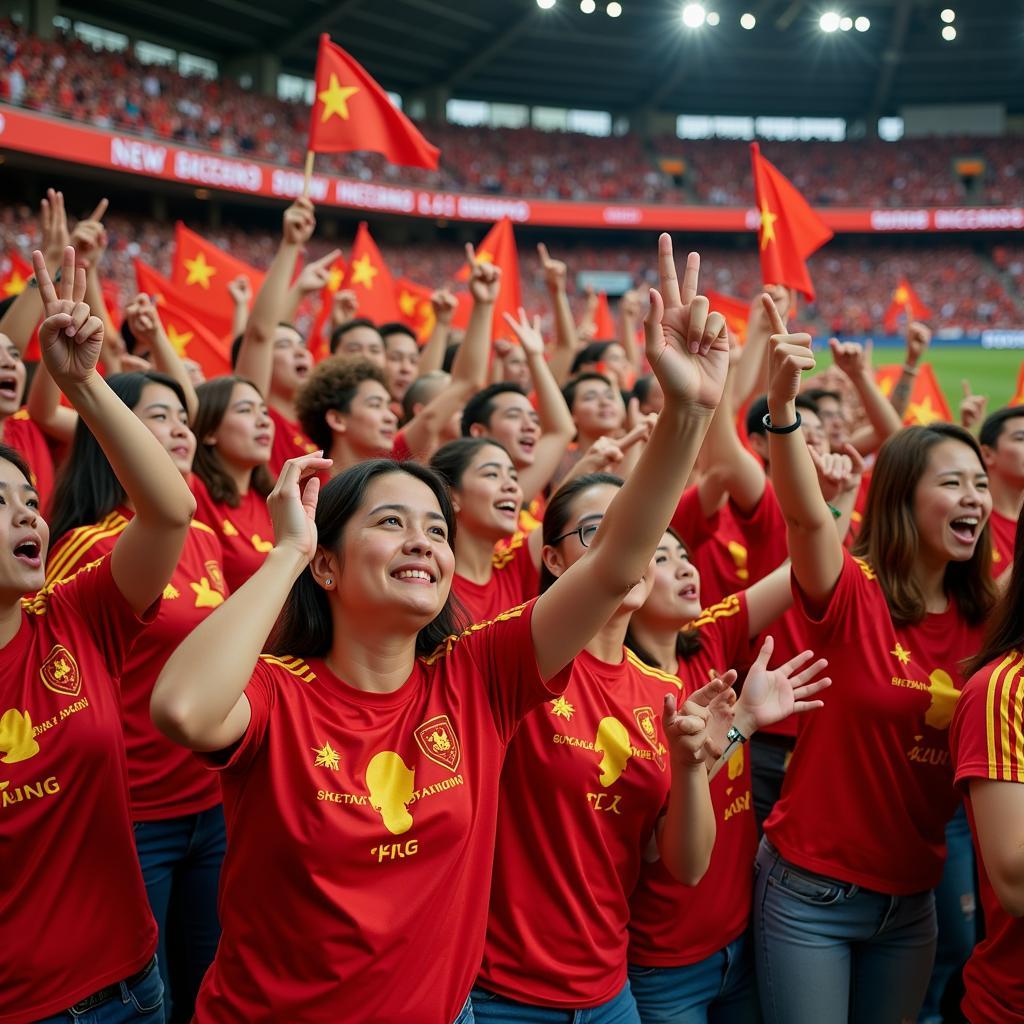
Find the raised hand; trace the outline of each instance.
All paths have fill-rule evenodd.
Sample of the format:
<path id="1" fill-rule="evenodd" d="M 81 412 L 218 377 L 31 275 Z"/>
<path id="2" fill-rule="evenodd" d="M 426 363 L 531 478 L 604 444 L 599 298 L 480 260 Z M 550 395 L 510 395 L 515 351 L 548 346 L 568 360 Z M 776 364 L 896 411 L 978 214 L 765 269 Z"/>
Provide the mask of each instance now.
<path id="1" fill-rule="evenodd" d="M 320 479 L 315 474 L 330 467 L 332 460 L 324 457 L 321 451 L 286 461 L 275 485 L 267 500 L 274 531 L 275 547 L 291 549 L 307 562 L 312 559 L 317 547 L 317 534 L 315 515 L 320 488 Z"/>
<path id="2" fill-rule="evenodd" d="M 969 380 L 962 380 L 963 394 L 959 409 L 961 425 L 968 430 L 973 429 L 984 417 L 988 399 L 986 395 L 973 394 Z"/>
<path id="3" fill-rule="evenodd" d="M 762 297 L 765 293 L 771 296 L 782 319 L 786 321 L 795 302 L 795 292 L 781 285 L 766 285 L 761 292 L 755 297 L 750 306 L 748 322 L 748 334 L 756 334 L 761 335 L 770 333 L 774 330 L 773 323 L 767 312 Z"/>
<path id="4" fill-rule="evenodd" d="M 702 770 L 707 753 L 708 728 L 712 715 L 710 707 L 713 701 L 727 690 L 729 686 L 721 679 L 717 678 L 695 692 L 678 708 L 675 694 L 667 694 L 664 701 L 663 714 L 663 727 L 668 744 L 673 770 Z"/>
<path id="5" fill-rule="evenodd" d="M 349 289 L 342 289 L 334 294 L 332 301 L 331 315 L 332 327 L 336 327 L 356 317 L 358 310 L 358 300 L 355 292 Z"/>
<path id="6" fill-rule="evenodd" d="M 244 275 L 239 275 L 230 281 L 227 286 L 227 289 L 236 306 L 244 307 L 247 311 L 251 304 L 253 293 L 252 285 L 250 279 Z"/>
<path id="7" fill-rule="evenodd" d="M 105 252 L 107 245 L 107 232 L 102 223 L 102 219 L 108 207 L 108 199 L 102 198 L 88 218 L 79 221 L 71 235 L 69 244 L 75 246 L 77 265 L 88 270 L 97 268 Z"/>
<path id="8" fill-rule="evenodd" d="M 838 495 L 848 490 L 847 482 L 853 472 L 853 464 L 849 455 L 841 453 L 831 452 L 823 455 L 809 447 L 809 452 L 818 474 L 818 480 L 822 495 L 826 502 L 832 503 Z"/>
<path id="9" fill-rule="evenodd" d="M 313 204 L 307 197 L 299 197 L 285 211 L 283 218 L 283 239 L 286 244 L 301 246 L 305 244 L 313 234 L 316 224 Z"/>
<path id="10" fill-rule="evenodd" d="M 915 321 L 908 325 L 906 340 L 906 364 L 911 368 L 915 367 L 929 347 L 932 336 L 932 332 L 925 324 Z"/>
<path id="11" fill-rule="evenodd" d="M 48 264 L 53 265 L 58 263 L 62 260 L 65 247 L 69 244 L 70 235 L 68 229 L 63 193 L 50 187 L 40 205 L 40 216 L 42 237 L 40 247 Z"/>
<path id="12" fill-rule="evenodd" d="M 437 323 L 444 325 L 450 325 L 458 304 L 457 297 L 450 291 L 446 289 L 437 289 L 431 295 L 430 300 Z"/>
<path id="13" fill-rule="evenodd" d="M 847 442 L 843 446 L 843 453 L 850 461 L 850 470 L 840 487 L 839 493 L 843 494 L 858 490 L 866 468 L 865 460 L 855 446 Z"/>
<path id="14" fill-rule="evenodd" d="M 550 292 L 557 292 L 566 290 L 567 272 L 567 265 L 562 261 L 551 258 L 545 243 L 538 243 L 537 249 L 546 286 Z"/>
<path id="15" fill-rule="evenodd" d="M 795 400 L 798 393 L 803 373 L 815 368 L 815 360 L 811 350 L 811 336 L 806 333 L 789 334 L 783 319 L 770 295 L 763 294 L 762 304 L 774 332 L 769 339 L 768 392 L 769 404 L 778 407 Z"/>
<path id="16" fill-rule="evenodd" d="M 125 320 L 134 336 L 139 340 L 145 342 L 147 346 L 151 347 L 157 334 L 161 327 L 157 311 L 149 296 L 144 293 L 139 293 L 131 301 L 125 309 Z"/>
<path id="17" fill-rule="evenodd" d="M 650 309 L 644 323 L 647 358 L 664 392 L 667 408 L 672 402 L 689 403 L 713 411 L 720 401 L 728 372 L 729 352 L 728 333 L 724 315 L 710 311 L 708 299 L 697 294 L 700 261 L 697 253 L 689 253 L 681 289 L 677 278 L 670 235 L 662 234 L 659 239 L 659 289 L 650 289 Z"/>
<path id="18" fill-rule="evenodd" d="M 531 324 L 524 308 L 520 307 L 518 322 L 507 312 L 503 312 L 503 317 L 515 334 L 527 355 L 544 355 L 544 340 L 540 330 L 541 322 L 540 316 L 535 316 Z"/>
<path id="19" fill-rule="evenodd" d="M 471 270 L 469 281 L 469 290 L 475 303 L 492 304 L 497 300 L 500 290 L 501 269 L 492 262 L 488 261 L 477 261 L 475 250 L 471 243 L 467 243 L 465 249 L 467 261 Z"/>
<path id="20" fill-rule="evenodd" d="M 47 270 L 43 254 L 37 250 L 32 253 L 33 264 L 43 304 L 45 318 L 39 328 L 39 339 L 42 359 L 54 380 L 62 389 L 87 382 L 95 373 L 104 337 L 103 320 L 92 314 L 89 306 L 83 301 L 86 289 L 86 274 L 84 268 L 76 267 L 74 247 L 66 246 L 63 254 L 59 295 Z"/>
<path id="21" fill-rule="evenodd" d="M 831 338 L 829 344 L 835 365 L 852 381 L 871 372 L 871 356 L 872 342 L 868 341 L 864 346 L 855 342 L 841 342 L 835 338 Z"/>
<path id="22" fill-rule="evenodd" d="M 640 293 L 634 289 L 630 289 L 622 295 L 619 301 L 618 310 L 620 317 L 630 325 L 639 324 L 643 317 L 642 301 Z"/>
<path id="23" fill-rule="evenodd" d="M 327 286 L 330 280 L 330 267 L 341 253 L 340 249 L 335 249 L 319 259 L 305 265 L 296 279 L 295 286 L 302 295 L 307 295 L 321 290 Z"/>

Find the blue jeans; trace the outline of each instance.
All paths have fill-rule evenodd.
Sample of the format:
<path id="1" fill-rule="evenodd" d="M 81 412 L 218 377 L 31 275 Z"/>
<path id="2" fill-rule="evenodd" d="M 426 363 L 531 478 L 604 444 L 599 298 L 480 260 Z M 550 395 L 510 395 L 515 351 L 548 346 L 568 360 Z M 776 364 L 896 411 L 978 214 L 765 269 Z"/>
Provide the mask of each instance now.
<path id="1" fill-rule="evenodd" d="M 164 987 L 160 972 L 156 967 L 130 989 L 124 982 L 119 983 L 119 993 L 102 1004 L 83 1011 L 70 1009 L 41 1020 L 36 1024 L 135 1024 L 140 1021 L 146 1024 L 165 1024 L 164 1003 Z"/>
<path id="2" fill-rule="evenodd" d="M 466 1002 L 453 1024 L 474 1024 L 475 1019 L 472 1002 L 471 998 L 467 998 Z"/>
<path id="3" fill-rule="evenodd" d="M 217 900 L 220 870 L 226 846 L 226 835 L 222 806 L 218 806 L 198 814 L 157 821 L 143 821 L 134 823 L 134 838 L 150 905 L 159 928 L 158 960 L 167 994 L 166 1013 L 169 1024 L 191 1021 L 196 996 L 202 979 L 214 956 L 220 935 Z"/>
<path id="4" fill-rule="evenodd" d="M 977 942 L 977 899 L 975 891 L 975 861 L 970 829 L 965 808 L 962 804 L 946 827 L 947 858 L 942 879 L 935 893 L 938 928 L 938 941 L 935 963 L 923 1006 L 918 1019 L 920 1024 L 941 1024 L 943 996 L 950 981 L 963 967 Z"/>
<path id="5" fill-rule="evenodd" d="M 621 991 L 612 999 L 600 1006 L 587 1009 L 571 1010 L 533 1006 L 507 999 L 477 986 L 473 989 L 472 996 L 474 1018 L 477 1024 L 484 1022 L 513 1022 L 517 1024 L 641 1024 L 628 981 Z"/>
<path id="6" fill-rule="evenodd" d="M 631 965 L 629 969 L 630 985 L 635 998 L 642 1024 L 760 1024 L 761 1018 L 751 944 L 748 934 L 744 933 L 723 949 L 696 963 L 677 967 L 645 967 Z"/>
<path id="7" fill-rule="evenodd" d="M 929 891 L 906 896 L 890 896 L 806 871 L 784 860 L 765 838 L 757 855 L 754 900 L 755 958 L 763 1012 L 767 1024 L 900 1024 L 916 1020 L 932 970 L 936 941 L 936 921 L 933 892 Z"/>

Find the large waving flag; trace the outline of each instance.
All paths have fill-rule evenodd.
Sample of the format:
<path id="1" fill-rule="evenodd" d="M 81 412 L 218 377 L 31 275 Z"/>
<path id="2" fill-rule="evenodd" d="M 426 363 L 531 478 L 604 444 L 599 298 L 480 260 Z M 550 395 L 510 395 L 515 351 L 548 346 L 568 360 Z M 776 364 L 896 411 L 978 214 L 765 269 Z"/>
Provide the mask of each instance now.
<path id="1" fill-rule="evenodd" d="M 897 329 L 899 318 L 905 314 L 907 322 L 928 320 L 933 316 L 933 312 L 920 299 L 906 278 L 901 278 L 884 316 L 883 323 L 886 330 L 893 334 Z"/>
<path id="2" fill-rule="evenodd" d="M 368 318 L 379 324 L 400 319 L 393 278 L 365 222 L 360 222 L 352 249 L 344 283 L 345 288 L 354 292 L 358 303 L 358 316 Z"/>
<path id="3" fill-rule="evenodd" d="M 492 262 L 501 269 L 501 283 L 499 296 L 493 311 L 493 333 L 495 338 L 506 337 L 514 340 L 514 334 L 504 321 L 503 315 L 505 311 L 518 320 L 518 310 L 523 305 L 518 253 L 511 220 L 506 217 L 494 224 L 475 250 L 477 262 Z M 467 265 L 458 272 L 457 280 L 464 282 L 469 280 L 471 270 Z M 461 305 L 454 322 L 460 327 L 459 314 L 464 309 Z"/>
<path id="4" fill-rule="evenodd" d="M 763 283 L 783 285 L 798 290 L 811 302 L 814 298 L 814 290 L 805 262 L 810 255 L 833 237 L 833 232 L 820 219 L 797 189 L 768 160 L 761 156 L 758 143 L 751 143 L 756 202 L 760 216 L 759 243 Z"/>
<path id="5" fill-rule="evenodd" d="M 924 426 L 937 421 L 952 422 L 952 413 L 935 375 L 933 367 L 927 363 L 921 363 L 918 369 L 903 421 L 906 426 L 916 425 Z M 877 368 L 876 379 L 880 389 L 887 398 L 902 374 L 902 366 L 891 364 Z"/>
<path id="6" fill-rule="evenodd" d="M 434 169 L 438 166 L 439 150 L 427 141 L 411 121 L 393 105 L 387 94 L 362 66 L 324 34 L 320 38 L 315 77 L 315 101 L 312 108 L 308 147 L 309 152 L 371 151 L 382 155 L 393 164 Z"/>

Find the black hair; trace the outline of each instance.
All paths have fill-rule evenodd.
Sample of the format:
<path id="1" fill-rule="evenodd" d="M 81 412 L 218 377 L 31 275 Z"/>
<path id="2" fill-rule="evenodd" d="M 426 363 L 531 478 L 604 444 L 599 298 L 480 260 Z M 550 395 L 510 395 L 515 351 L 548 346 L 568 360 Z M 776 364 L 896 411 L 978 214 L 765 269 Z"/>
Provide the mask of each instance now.
<path id="1" fill-rule="evenodd" d="M 0 300 L 0 320 L 4 316 L 17 298 L 17 293 L 6 297 Z"/>
<path id="2" fill-rule="evenodd" d="M 81 418 L 77 424 L 68 456 L 58 477 L 52 501 L 51 538 L 54 542 L 74 528 L 98 523 L 127 500 L 127 496 L 99 443 Z M 162 385 L 172 390 L 183 406 L 187 408 L 184 391 L 175 379 L 155 371 L 116 373 L 105 380 L 114 393 L 128 408 L 133 409 L 138 405 L 145 387 L 150 383 Z"/>
<path id="3" fill-rule="evenodd" d="M 995 659 L 1003 657 L 1013 651 L 1024 653 L 1024 515 L 1017 520 L 1014 548 L 1014 559 L 1007 588 L 995 607 L 981 649 L 970 662 L 966 670 L 968 675 L 973 674 Z"/>
<path id="4" fill-rule="evenodd" d="M 461 342 L 452 342 L 446 347 L 442 362 L 442 369 L 446 372 L 451 373 L 452 367 L 461 345 Z"/>
<path id="5" fill-rule="evenodd" d="M 578 476 L 557 489 L 545 509 L 542 526 L 544 545 L 551 545 L 554 539 L 564 534 L 570 517 L 572 503 L 581 492 L 591 487 L 602 484 L 608 484 L 618 488 L 623 487 L 623 479 L 608 473 L 598 472 Z M 558 579 L 541 561 L 539 592 L 543 593 Z"/>
<path id="6" fill-rule="evenodd" d="M 387 340 L 389 336 L 400 334 L 407 336 L 415 342 L 419 348 L 418 336 L 407 324 L 397 321 L 382 324 L 377 328 L 386 345 Z"/>
<path id="7" fill-rule="evenodd" d="M 1006 424 L 1010 419 L 1019 418 L 1024 418 L 1024 406 L 1007 406 L 993 412 L 986 417 L 979 432 L 978 439 L 980 444 L 987 447 L 996 447 L 999 439 L 1002 434 Z"/>
<path id="8" fill-rule="evenodd" d="M 351 404 L 363 382 L 371 380 L 385 387 L 384 374 L 378 365 L 361 356 L 332 356 L 317 365 L 301 389 L 296 399 L 296 412 L 301 426 L 312 442 L 325 452 L 330 452 L 334 435 L 326 417 L 329 411 L 334 410 L 346 414 L 350 412 Z"/>
<path id="9" fill-rule="evenodd" d="M 329 352 L 333 355 L 336 351 L 346 333 L 350 330 L 360 327 L 367 327 L 380 332 L 376 324 L 371 319 L 358 317 L 349 320 L 341 324 L 332 330 L 329 343 Z"/>
<path id="10" fill-rule="evenodd" d="M 461 485 L 462 477 L 477 453 L 486 446 L 496 447 L 508 455 L 507 449 L 499 442 L 486 437 L 464 437 L 445 444 L 435 452 L 430 461 L 430 466 L 445 482 L 450 489 L 458 489 Z"/>
<path id="11" fill-rule="evenodd" d="M 594 380 L 602 382 L 610 387 L 615 388 L 608 377 L 595 371 L 585 371 L 572 378 L 563 386 L 562 391 L 563 398 L 571 413 L 577 392 L 580 385 L 588 381 Z"/>
<path id="12" fill-rule="evenodd" d="M 617 340 L 591 341 L 576 354 L 571 365 L 570 374 L 577 374 L 583 366 L 600 363 L 608 349 L 613 345 L 621 344 Z"/>
<path id="13" fill-rule="evenodd" d="M 654 377 L 653 372 L 636 377 L 630 397 L 635 398 L 642 406 L 648 399 L 656 378 Z"/>
<path id="14" fill-rule="evenodd" d="M 230 350 L 230 361 L 232 370 L 236 367 L 244 339 L 244 332 L 239 334 L 233 339 Z M 283 328 L 292 330 L 302 338 L 302 333 L 295 324 L 290 322 L 280 321 L 276 326 L 278 329 Z"/>
<path id="15" fill-rule="evenodd" d="M 512 393 L 526 397 L 522 386 L 512 382 L 499 382 L 490 385 L 472 396 L 467 402 L 463 410 L 461 422 L 461 428 L 463 436 L 469 436 L 471 427 L 478 424 L 488 429 L 491 417 L 496 409 L 494 400 L 499 394 Z"/>
<path id="16" fill-rule="evenodd" d="M 767 432 L 763 424 L 764 416 L 769 413 L 767 396 L 763 395 L 753 401 L 748 408 L 746 419 L 746 431 L 748 436 L 755 435 L 766 436 Z M 820 415 L 816 402 L 805 394 L 801 393 L 796 396 L 795 403 L 797 410 L 805 410 Z"/>
<path id="17" fill-rule="evenodd" d="M 36 486 L 35 480 L 31 470 L 23 455 L 16 449 L 0 441 L 0 460 L 10 463 L 25 477 L 26 481 L 34 487 Z"/>
<path id="18" fill-rule="evenodd" d="M 407 389 L 402 399 L 403 422 L 407 423 L 413 418 L 415 405 L 426 402 L 423 393 L 431 385 L 444 379 L 446 383 L 450 380 L 450 375 L 441 370 L 434 370 L 418 376 L 414 379 Z"/>
<path id="19" fill-rule="evenodd" d="M 371 459 L 351 467 L 328 482 L 320 493 L 315 516 L 319 547 L 337 551 L 344 529 L 363 504 L 369 487 L 376 478 L 393 473 L 405 474 L 425 484 L 435 496 L 447 525 L 449 546 L 455 549 L 456 519 L 447 486 L 435 472 L 412 461 L 398 462 L 388 459 Z M 267 647 L 268 653 L 306 658 L 324 657 L 330 652 L 333 639 L 333 623 L 327 594 L 314 578 L 311 567 L 307 565 L 292 587 Z M 460 629 L 454 598 L 450 595 L 436 617 L 418 632 L 416 640 L 416 656 L 428 655 Z"/>
<path id="20" fill-rule="evenodd" d="M 842 405 L 842 397 L 839 392 L 831 389 L 816 387 L 812 387 L 802 392 L 803 396 L 816 404 L 822 399 L 830 399 Z"/>

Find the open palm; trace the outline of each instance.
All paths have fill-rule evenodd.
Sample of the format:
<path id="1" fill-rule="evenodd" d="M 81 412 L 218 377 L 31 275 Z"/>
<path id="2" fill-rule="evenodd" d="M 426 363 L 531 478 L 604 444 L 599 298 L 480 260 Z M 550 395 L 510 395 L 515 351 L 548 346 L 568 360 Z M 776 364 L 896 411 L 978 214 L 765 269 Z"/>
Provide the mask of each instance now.
<path id="1" fill-rule="evenodd" d="M 830 685 L 831 679 L 819 676 L 827 666 L 825 658 L 812 661 L 814 653 L 806 650 L 775 669 L 769 669 L 768 664 L 774 649 L 773 637 L 767 636 L 745 679 L 737 707 L 737 716 L 742 711 L 746 726 L 759 729 L 779 722 L 793 714 L 823 707 L 823 701 L 809 699 Z"/>

